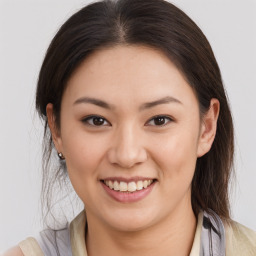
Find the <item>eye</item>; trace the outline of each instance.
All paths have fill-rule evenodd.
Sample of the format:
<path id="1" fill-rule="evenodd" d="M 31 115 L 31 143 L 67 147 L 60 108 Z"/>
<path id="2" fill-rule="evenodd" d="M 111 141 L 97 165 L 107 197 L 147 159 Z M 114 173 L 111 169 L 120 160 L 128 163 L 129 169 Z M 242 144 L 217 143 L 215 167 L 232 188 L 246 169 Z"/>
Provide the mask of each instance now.
<path id="1" fill-rule="evenodd" d="M 156 116 L 149 120 L 151 121 L 147 122 L 147 124 L 155 126 L 164 126 L 168 124 L 168 123 L 173 121 L 174 120 L 170 117 L 168 116 L 164 116 L 158 115 L 160 116 Z"/>
<path id="2" fill-rule="evenodd" d="M 94 126 L 105 126 L 109 124 L 109 122 L 104 118 L 100 116 L 89 116 L 85 118 L 81 121 L 87 125 Z"/>

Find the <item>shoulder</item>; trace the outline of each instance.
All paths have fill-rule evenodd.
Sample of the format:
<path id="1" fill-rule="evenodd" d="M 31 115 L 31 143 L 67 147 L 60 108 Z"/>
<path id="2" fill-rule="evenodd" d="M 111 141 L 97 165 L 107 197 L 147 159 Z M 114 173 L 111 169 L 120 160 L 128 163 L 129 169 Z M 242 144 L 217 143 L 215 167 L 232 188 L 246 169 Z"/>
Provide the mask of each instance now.
<path id="1" fill-rule="evenodd" d="M 32 255 L 42 256 L 44 255 L 40 247 L 35 238 L 31 237 L 28 237 L 28 238 L 22 241 L 16 246 L 10 249 L 2 255 L 0 256 L 34 256 Z"/>
<path id="2" fill-rule="evenodd" d="M 239 223 L 232 220 L 228 221 L 224 222 L 226 237 L 226 241 L 227 255 L 246 255 L 250 256 L 252 255 L 256 255 L 256 232 L 250 229 Z"/>
<path id="3" fill-rule="evenodd" d="M 22 252 L 20 247 L 18 246 L 16 246 L 9 249 L 9 250 L 5 252 L 2 256 L 24 256 L 24 254 Z"/>

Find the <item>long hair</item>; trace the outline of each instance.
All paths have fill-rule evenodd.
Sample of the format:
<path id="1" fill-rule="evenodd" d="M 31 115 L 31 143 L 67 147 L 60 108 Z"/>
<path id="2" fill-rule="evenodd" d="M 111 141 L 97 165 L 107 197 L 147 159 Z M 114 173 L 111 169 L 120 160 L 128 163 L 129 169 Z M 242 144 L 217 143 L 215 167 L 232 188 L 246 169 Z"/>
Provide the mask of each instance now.
<path id="1" fill-rule="evenodd" d="M 191 198 L 193 210 L 196 216 L 200 210 L 211 209 L 221 216 L 228 219 L 230 215 L 230 209 L 228 191 L 228 187 L 233 164 L 234 145 L 233 124 L 230 110 L 218 65 L 209 43 L 205 36 L 198 26 L 182 11 L 169 2 L 162 0 L 119 0 L 115 1 L 105 0 L 87 5 L 72 16 L 62 25 L 52 41 L 48 49 L 40 71 L 36 94 L 36 107 L 45 124 L 44 151 L 43 182 L 42 193 L 51 199 L 53 183 L 65 174 L 65 167 L 49 164 L 53 147 L 52 139 L 49 131 L 46 114 L 46 104 L 53 103 L 57 127 L 60 127 L 60 107 L 63 93 L 66 87 L 68 80 L 79 65 L 92 53 L 99 49 L 121 45 L 145 45 L 162 51 L 178 68 L 194 91 L 199 103 L 201 117 L 209 109 L 211 98 L 217 98 L 220 103 L 220 111 L 218 120 L 216 136 L 210 151 L 197 160 L 195 172 L 192 182 L 192 193 Z"/>

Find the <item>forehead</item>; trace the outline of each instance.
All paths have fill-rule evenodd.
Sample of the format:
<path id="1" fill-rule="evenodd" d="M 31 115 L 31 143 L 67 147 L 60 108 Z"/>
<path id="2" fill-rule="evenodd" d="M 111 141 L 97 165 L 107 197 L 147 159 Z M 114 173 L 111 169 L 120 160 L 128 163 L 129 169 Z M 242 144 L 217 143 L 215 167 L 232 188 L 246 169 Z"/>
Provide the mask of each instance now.
<path id="1" fill-rule="evenodd" d="M 131 78 L 136 76 L 136 78 L 140 77 L 152 79 L 153 77 L 156 79 L 163 78 L 166 71 L 170 73 L 170 69 L 178 71 L 174 65 L 166 55 L 159 50 L 147 46 L 139 45 L 122 45 L 118 46 L 100 49 L 94 52 L 87 57 L 72 75 L 71 79 L 78 79 L 81 74 L 85 71 L 87 78 L 92 78 L 93 75 L 101 73 L 101 77 L 111 77 L 114 79 L 118 78 L 118 75 L 122 75 L 122 78 L 126 79 L 127 77 Z M 133 77 L 129 76 L 131 71 L 133 73 Z"/>
<path id="2" fill-rule="evenodd" d="M 84 96 L 103 98 L 107 98 L 111 101 L 126 100 L 132 102 L 148 101 L 167 96 L 171 96 L 185 100 L 190 97 L 196 97 L 181 73 L 166 55 L 159 50 L 144 46 L 126 46 L 128 45 L 102 49 L 98 50 L 87 57 L 72 75 L 67 85 L 66 94 L 74 100 L 79 97 Z"/>

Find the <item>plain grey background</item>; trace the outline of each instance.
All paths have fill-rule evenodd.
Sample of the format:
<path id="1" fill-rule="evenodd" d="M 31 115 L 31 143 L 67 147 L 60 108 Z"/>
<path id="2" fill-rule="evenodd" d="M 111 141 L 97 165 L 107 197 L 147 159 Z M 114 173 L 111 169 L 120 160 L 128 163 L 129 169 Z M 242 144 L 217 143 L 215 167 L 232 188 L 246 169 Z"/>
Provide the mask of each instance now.
<path id="1" fill-rule="evenodd" d="M 40 197 L 40 179 L 42 124 L 37 117 L 34 108 L 34 96 L 38 73 L 46 50 L 52 38 L 61 24 L 77 10 L 91 1 L 79 0 L 0 0 L 0 252 L 17 243 L 28 236 L 35 235 L 41 229 L 39 195 Z M 235 129 L 236 152 L 235 163 L 237 174 L 237 182 L 232 195 L 232 217 L 237 221 L 251 228 L 256 230 L 256 199 L 256 170 L 255 166 L 256 152 L 255 148 L 256 140 L 256 75 L 256 0 L 239 0 L 175 0 L 171 2 L 182 8 L 201 28 L 209 40 L 211 44 L 221 69 L 224 82 L 229 97 L 234 119 Z"/>

